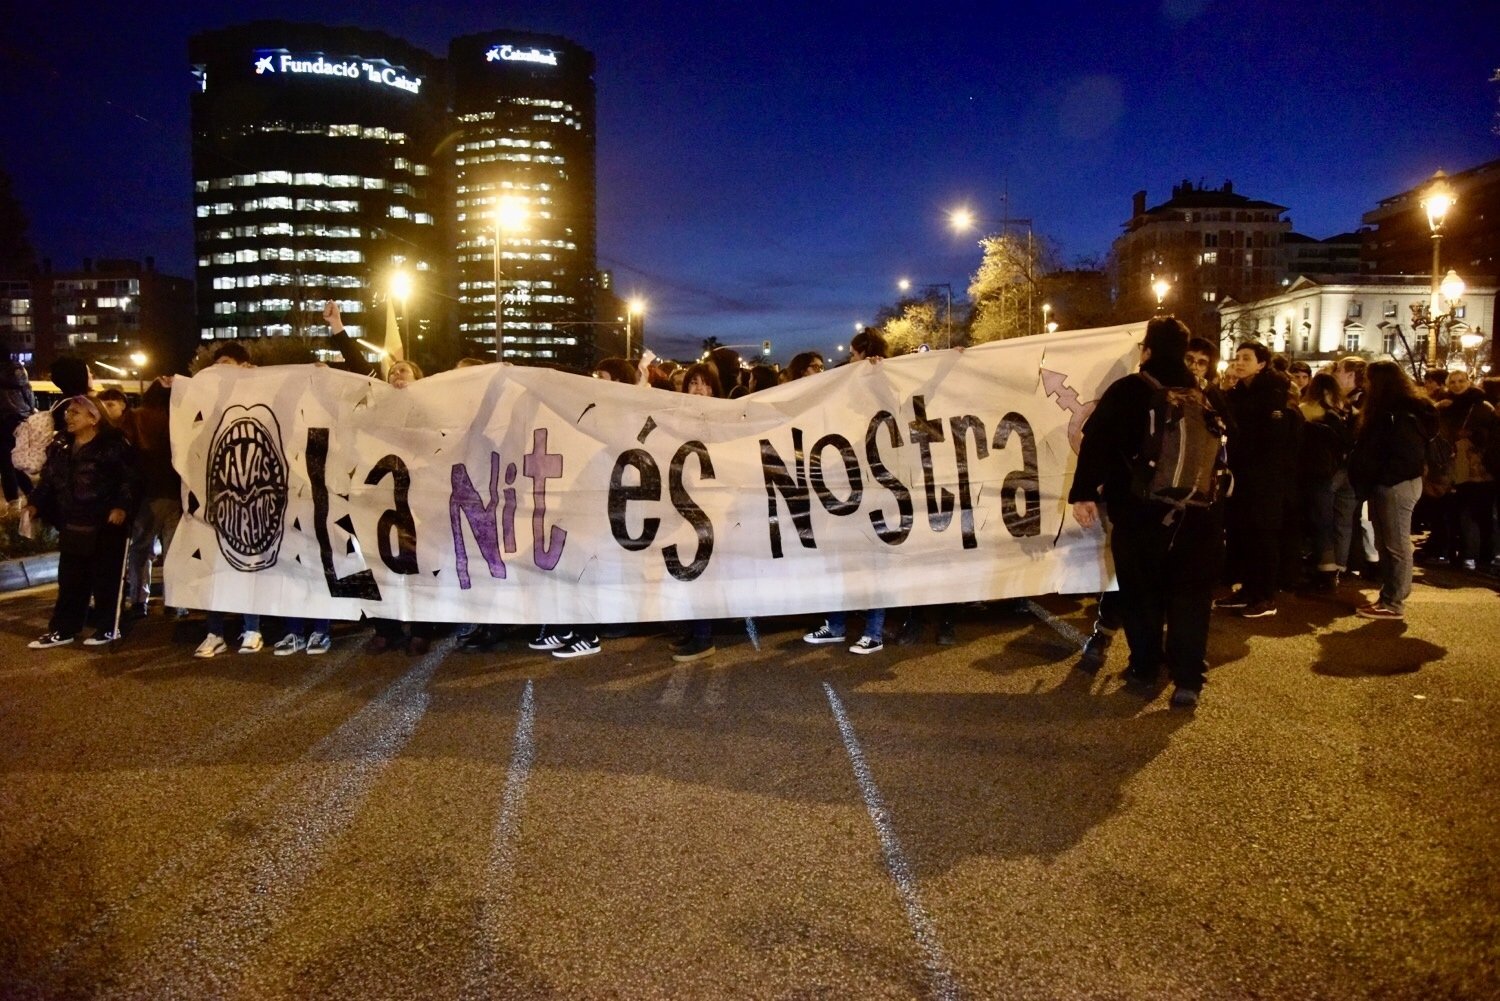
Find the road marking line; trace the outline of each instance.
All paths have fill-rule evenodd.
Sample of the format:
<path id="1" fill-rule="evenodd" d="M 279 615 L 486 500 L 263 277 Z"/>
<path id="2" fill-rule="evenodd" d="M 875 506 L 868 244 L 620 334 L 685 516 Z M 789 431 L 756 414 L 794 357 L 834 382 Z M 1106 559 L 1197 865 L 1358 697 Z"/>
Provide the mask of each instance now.
<path id="1" fill-rule="evenodd" d="M 1087 641 L 1087 637 L 1069 623 L 1053 615 L 1035 601 L 1028 599 L 1025 604 L 1026 609 L 1070 643 L 1081 649 Z"/>
<path id="2" fill-rule="evenodd" d="M 499 941 L 498 931 L 502 923 L 516 866 L 516 844 L 526 785 L 535 757 L 534 727 L 535 713 L 533 681 L 528 679 L 522 694 L 519 717 L 513 741 L 511 759 L 494 830 L 483 905 L 483 927 L 488 933 L 480 936 L 480 954 L 475 957 L 472 981 L 476 988 L 488 987 L 496 971 L 496 946 Z M 484 990 L 477 996 L 486 996 L 491 992 Z"/>
<path id="3" fill-rule="evenodd" d="M 691 670 L 687 664 L 681 664 L 674 668 L 665 690 L 659 699 L 659 704 L 663 706 L 674 706 L 682 703 L 689 683 Z"/>
<path id="4" fill-rule="evenodd" d="M 175 917 L 167 919 L 114 993 L 130 996 L 185 996 L 204 993 L 205 985 L 216 985 L 212 993 L 230 994 L 248 957 L 248 949 L 264 940 L 303 882 L 321 865 L 334 839 L 352 820 L 382 771 L 408 741 L 428 708 L 430 680 L 455 643 L 450 640 L 440 644 L 369 703 L 208 830 L 191 848 L 170 858 L 55 952 L 48 972 L 56 974 L 136 902 L 146 897 L 159 897 L 170 881 L 184 876 L 206 859 L 214 859 L 203 878 L 191 880 Z M 305 778 L 294 776 L 294 764 L 326 763 L 329 767 Z"/>
<path id="5" fill-rule="evenodd" d="M 946 999 L 959 998 L 960 992 L 937 937 L 936 930 L 921 906 L 916 880 L 898 839 L 890 814 L 881 797 L 850 720 L 832 685 L 824 681 L 823 686 L 866 806 L 876 831 L 888 872 L 896 886 L 914 936 L 924 955 L 924 962 L 935 997 Z"/>

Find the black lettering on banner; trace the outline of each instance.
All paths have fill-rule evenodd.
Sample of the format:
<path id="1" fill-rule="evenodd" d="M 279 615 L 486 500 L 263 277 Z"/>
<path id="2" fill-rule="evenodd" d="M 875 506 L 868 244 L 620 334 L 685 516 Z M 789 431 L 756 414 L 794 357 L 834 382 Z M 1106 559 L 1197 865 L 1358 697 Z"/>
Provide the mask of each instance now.
<path id="1" fill-rule="evenodd" d="M 950 427 L 957 468 L 962 547 L 966 549 L 977 548 L 970 483 L 968 459 L 968 434 L 973 433 L 976 459 L 985 459 L 988 454 L 985 426 L 979 417 L 971 415 L 950 418 Z"/>
<path id="2" fill-rule="evenodd" d="M 942 532 L 951 524 L 955 498 L 950 490 L 936 488 L 932 459 L 931 444 L 944 442 L 944 434 L 941 419 L 927 419 L 924 396 L 917 395 L 912 400 L 914 416 L 909 425 L 911 442 L 918 445 L 922 468 L 927 505 L 929 524 L 933 531 Z"/>
<path id="3" fill-rule="evenodd" d="M 892 446 L 899 450 L 904 444 L 897 420 L 890 412 L 882 410 L 873 417 L 867 426 L 865 438 L 866 454 L 872 477 L 895 496 L 900 526 L 892 529 L 886 519 L 883 509 L 876 509 L 869 514 L 872 525 L 881 541 L 889 545 L 900 545 L 909 535 L 913 526 L 914 512 L 910 489 L 887 468 L 880 454 L 877 431 L 882 427 L 887 427 Z"/>
<path id="4" fill-rule="evenodd" d="M 694 529 L 697 536 L 697 545 L 693 562 L 685 566 L 680 561 L 678 547 L 675 543 L 664 548 L 663 555 L 668 572 L 676 579 L 683 582 L 695 580 L 706 570 L 712 555 L 714 544 L 713 526 L 707 515 L 693 500 L 686 489 L 683 480 L 683 471 L 686 460 L 691 455 L 697 456 L 702 480 L 715 480 L 714 469 L 706 446 L 701 441 L 690 441 L 683 444 L 674 455 L 669 471 L 669 488 L 671 501 L 678 512 Z"/>
<path id="5" fill-rule="evenodd" d="M 315 533 L 319 548 L 321 562 L 330 597 L 380 602 L 381 594 L 372 572 L 368 568 L 342 578 L 337 575 L 327 522 L 329 514 L 329 497 L 326 481 L 326 464 L 329 445 L 329 428 L 308 427 L 305 455 L 308 475 L 313 495 Z"/>
<path id="6" fill-rule="evenodd" d="M 779 492 L 789 511 L 799 539 L 804 548 L 816 548 L 810 513 L 810 499 L 806 474 L 806 461 L 802 446 L 803 430 L 794 426 L 791 430 L 796 474 L 795 479 L 768 439 L 760 439 L 763 473 L 768 502 L 768 526 L 772 558 L 783 558 L 780 521 L 776 496 Z"/>
<path id="7" fill-rule="evenodd" d="M 380 459 L 365 477 L 366 485 L 377 485 L 388 475 L 394 479 L 394 508 L 384 511 L 379 519 L 377 543 L 382 560 L 393 572 L 404 575 L 418 574 L 418 568 L 414 517 L 409 506 L 410 473 L 401 458 L 393 454 L 388 454 Z M 395 540 L 394 551 L 391 543 L 393 535 Z"/>
<path id="8" fill-rule="evenodd" d="M 1006 414 L 996 431 L 993 442 L 994 451 L 1005 449 L 1013 432 L 1020 435 L 1023 467 L 1006 476 L 1002 486 L 1001 513 L 1007 531 L 1014 537 L 1021 538 L 1040 535 L 1041 495 L 1039 479 L 1038 453 L 1034 430 L 1024 416 L 1014 411 Z M 1025 513 L 1020 512 L 1018 504 L 1019 499 L 1025 499 Z"/>
<path id="9" fill-rule="evenodd" d="M 809 452 L 809 476 L 812 487 L 823 507 L 831 514 L 844 516 L 855 513 L 861 505 L 863 486 L 857 457 L 848 439 L 839 434 L 828 434 L 818 440 Z M 850 486 L 850 496 L 841 500 L 827 487 L 822 471 L 822 452 L 829 447 L 836 448 L 842 460 Z"/>
<path id="10" fill-rule="evenodd" d="M 633 501 L 660 501 L 663 482 L 660 470 L 653 456 L 646 449 L 628 449 L 619 455 L 612 470 L 608 497 L 608 515 L 613 537 L 622 548 L 632 552 L 644 550 L 654 542 L 660 527 L 660 517 L 647 517 L 643 519 L 641 536 L 635 537 L 630 535 L 628 527 L 628 504 Z M 638 477 L 637 485 L 626 485 L 624 477 L 627 469 L 635 469 Z M 680 473 L 679 464 L 674 463 L 674 477 Z"/>
<path id="11" fill-rule="evenodd" d="M 472 583 L 468 568 L 468 559 L 462 523 L 466 519 L 493 579 L 507 579 L 507 569 L 500 551 L 499 528 L 495 513 L 499 502 L 499 454 L 491 451 L 488 493 L 489 501 L 482 499 L 473 484 L 464 464 L 456 463 L 451 466 L 450 521 L 454 545 L 456 572 L 461 589 L 470 589 Z"/>

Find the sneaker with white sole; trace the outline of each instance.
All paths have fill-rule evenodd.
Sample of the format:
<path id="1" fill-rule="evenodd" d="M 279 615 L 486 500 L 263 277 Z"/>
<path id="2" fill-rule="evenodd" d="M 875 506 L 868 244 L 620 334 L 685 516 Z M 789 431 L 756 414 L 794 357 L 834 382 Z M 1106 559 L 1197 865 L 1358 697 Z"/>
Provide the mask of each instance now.
<path id="1" fill-rule="evenodd" d="M 883 640 L 878 637 L 862 636 L 857 642 L 849 647 L 849 652 L 858 655 L 866 655 L 880 652 L 883 648 Z"/>
<path id="2" fill-rule="evenodd" d="M 102 646 L 114 642 L 120 638 L 120 633 L 113 630 L 105 630 L 96 633 L 83 641 L 84 646 Z"/>
<path id="3" fill-rule="evenodd" d="M 843 633 L 835 633 L 826 621 L 814 632 L 806 633 L 803 638 L 806 643 L 818 645 L 844 642 L 846 638 Z"/>
<path id="4" fill-rule="evenodd" d="M 566 645 L 550 651 L 555 658 L 569 659 L 597 654 L 602 652 L 602 646 L 598 638 L 592 637 L 571 637 L 570 642 Z"/>
<path id="5" fill-rule="evenodd" d="M 261 632 L 249 630 L 242 635 L 240 646 L 238 650 L 238 654 L 252 654 L 261 652 L 265 646 Z"/>
<path id="6" fill-rule="evenodd" d="M 306 643 L 301 636 L 295 633 L 289 633 L 274 645 L 272 653 L 276 656 L 287 656 L 296 654 L 306 648 Z"/>
<path id="7" fill-rule="evenodd" d="M 222 637 L 217 634 L 209 633 L 194 651 L 194 658 L 211 658 L 227 652 L 228 646 Z"/>
<path id="8" fill-rule="evenodd" d="M 46 649 L 71 644 L 75 641 L 75 636 L 66 636 L 57 632 L 50 632 L 28 643 L 28 649 Z"/>
<path id="9" fill-rule="evenodd" d="M 327 654 L 331 648 L 331 636 L 327 633 L 316 631 L 310 634 L 306 642 L 305 652 L 309 655 L 320 655 Z"/>
<path id="10" fill-rule="evenodd" d="M 1392 608 L 1377 601 L 1360 607 L 1356 609 L 1356 615 L 1367 619 L 1384 620 L 1404 620 L 1404 612 Z"/>
<path id="11" fill-rule="evenodd" d="M 574 637 L 572 631 L 558 632 L 545 628 L 528 644 L 529 648 L 536 651 L 553 652 L 568 646 L 574 642 Z"/>

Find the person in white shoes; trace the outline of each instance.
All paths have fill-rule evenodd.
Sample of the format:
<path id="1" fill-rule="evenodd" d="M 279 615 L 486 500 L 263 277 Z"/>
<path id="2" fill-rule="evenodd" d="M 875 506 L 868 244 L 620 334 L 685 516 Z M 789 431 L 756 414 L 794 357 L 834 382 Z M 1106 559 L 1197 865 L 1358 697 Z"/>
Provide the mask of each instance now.
<path id="1" fill-rule="evenodd" d="M 220 611 L 209 611 L 207 619 L 207 634 L 193 654 L 198 658 L 210 658 L 228 652 L 226 614 Z M 261 616 L 256 613 L 246 613 L 243 618 L 244 629 L 241 635 L 238 654 L 252 654 L 261 652 L 265 646 L 261 628 Z"/>

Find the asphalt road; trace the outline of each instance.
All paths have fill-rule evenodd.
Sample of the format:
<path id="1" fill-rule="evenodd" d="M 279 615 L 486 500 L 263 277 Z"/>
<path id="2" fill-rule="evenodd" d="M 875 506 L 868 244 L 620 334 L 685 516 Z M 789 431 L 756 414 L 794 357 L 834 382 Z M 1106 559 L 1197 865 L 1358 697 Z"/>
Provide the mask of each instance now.
<path id="1" fill-rule="evenodd" d="M 513 647 L 478 656 L 441 643 L 426 657 L 364 655 L 354 635 L 340 635 L 330 656 L 191 658 L 202 623 L 148 619 L 116 651 L 24 649 L 45 624 L 49 591 L 0 599 L 0 992 L 7 998 L 912 998 L 1491 998 L 1500 996 L 1500 697 L 1500 594 L 1458 575 L 1419 586 L 1405 624 L 1362 621 L 1348 614 L 1357 597 L 1285 600 L 1275 620 L 1215 620 L 1209 685 L 1195 714 L 1119 692 L 1122 648 L 1094 680 L 1073 671 L 1069 631 L 1088 629 L 1092 600 L 963 609 L 957 647 L 894 647 L 867 658 L 799 641 L 812 622 L 764 623 L 760 653 L 729 623 L 713 660 L 674 666 L 660 636 L 607 640 L 604 655 L 566 662 Z"/>

